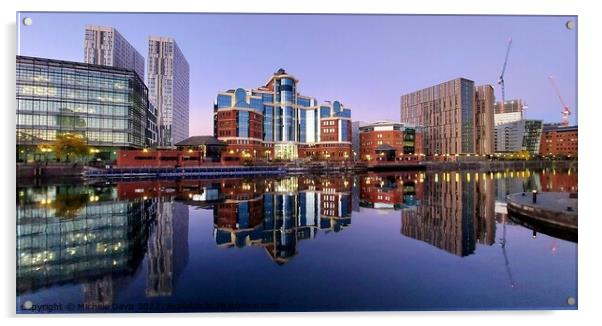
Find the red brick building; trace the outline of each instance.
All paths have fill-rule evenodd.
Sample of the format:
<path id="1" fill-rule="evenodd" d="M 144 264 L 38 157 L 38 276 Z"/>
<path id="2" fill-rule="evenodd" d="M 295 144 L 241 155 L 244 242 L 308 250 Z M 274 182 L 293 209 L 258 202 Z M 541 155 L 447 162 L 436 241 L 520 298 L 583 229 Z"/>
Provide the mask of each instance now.
<path id="1" fill-rule="evenodd" d="M 176 149 L 166 149 L 158 150 L 154 149 L 132 150 L 118 150 L 116 162 L 117 167 L 130 167 L 134 168 L 155 167 L 189 167 L 216 164 L 221 164 L 223 159 L 222 154 L 226 147 L 226 143 L 222 142 L 211 136 L 192 136 L 176 144 Z"/>
<path id="2" fill-rule="evenodd" d="M 578 156 L 578 126 L 565 127 L 555 124 L 550 125 L 544 125 L 540 145 L 540 155 Z"/>
<path id="3" fill-rule="evenodd" d="M 401 123 L 386 121 L 380 121 L 360 127 L 360 160 L 373 163 L 380 163 L 417 160 L 421 158 L 422 151 L 418 145 L 422 143 L 421 133 L 417 140 L 417 135 L 416 128 L 408 127 Z"/>
<path id="4" fill-rule="evenodd" d="M 324 161 L 350 161 L 352 157 L 352 145 L 348 138 L 342 135 L 351 135 L 351 125 L 348 118 L 334 116 L 321 119 L 320 124 L 320 142 L 307 144 L 299 144 L 299 158 L 307 158 Z"/>

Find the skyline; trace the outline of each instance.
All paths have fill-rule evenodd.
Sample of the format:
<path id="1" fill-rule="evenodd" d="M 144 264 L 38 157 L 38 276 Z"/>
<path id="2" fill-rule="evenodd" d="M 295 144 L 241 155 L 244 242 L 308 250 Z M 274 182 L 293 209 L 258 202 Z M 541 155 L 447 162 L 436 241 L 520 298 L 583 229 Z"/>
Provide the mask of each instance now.
<path id="1" fill-rule="evenodd" d="M 84 28 L 86 24 L 113 26 L 146 58 L 148 50 L 148 36 L 153 35 L 173 37 L 190 64 L 190 135 L 212 134 L 212 117 L 213 104 L 219 92 L 240 87 L 253 88 L 262 85 L 280 67 L 300 79 L 299 93 L 316 97 L 319 102 L 339 100 L 351 109 L 353 121 L 400 120 L 399 107 L 401 95 L 460 77 L 471 79 L 476 85 L 489 84 L 494 86 L 497 101 L 501 99 L 500 89 L 496 82 L 502 67 L 508 39 L 512 37 L 513 43 L 505 76 L 507 100 L 522 98 L 530 108 L 526 110 L 526 118 L 542 119 L 546 122 L 560 122 L 561 105 L 548 80 L 548 75 L 554 75 L 564 98 L 572 110 L 571 125 L 576 124 L 576 29 L 570 30 L 563 25 L 573 16 L 415 16 L 393 15 L 291 15 L 257 14 L 59 13 L 22 13 L 33 19 L 33 26 L 19 26 L 21 48 L 16 50 L 22 55 L 83 62 Z M 288 26 L 279 30 L 273 26 Z M 404 31 L 397 35 L 391 31 Z"/>

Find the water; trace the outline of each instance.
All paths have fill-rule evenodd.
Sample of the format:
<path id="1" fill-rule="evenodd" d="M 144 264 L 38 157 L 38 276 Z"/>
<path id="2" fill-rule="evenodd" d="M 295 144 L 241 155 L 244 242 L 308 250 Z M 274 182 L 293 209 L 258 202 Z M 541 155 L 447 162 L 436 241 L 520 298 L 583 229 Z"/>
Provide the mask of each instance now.
<path id="1" fill-rule="evenodd" d="M 577 171 L 510 171 L 499 173 L 455 173 L 397 172 L 361 175 L 301 176 L 247 179 L 137 181 L 85 184 L 18 185 L 17 193 L 17 312 L 155 312 L 178 311 L 278 311 L 496 309 L 575 309 L 568 298 L 577 298 L 577 244 L 534 231 L 515 223 L 507 215 L 502 203 L 506 194 L 534 189 L 542 191 L 577 191 Z"/>

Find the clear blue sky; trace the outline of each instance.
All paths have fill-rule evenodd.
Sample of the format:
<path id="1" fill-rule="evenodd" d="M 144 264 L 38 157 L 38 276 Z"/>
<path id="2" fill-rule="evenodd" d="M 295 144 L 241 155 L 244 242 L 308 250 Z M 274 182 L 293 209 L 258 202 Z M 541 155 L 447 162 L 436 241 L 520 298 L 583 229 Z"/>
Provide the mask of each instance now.
<path id="1" fill-rule="evenodd" d="M 570 122 L 575 123 L 576 97 L 576 53 L 577 31 L 565 28 L 565 22 L 575 17 L 457 16 L 289 15 L 193 14 L 29 13 L 34 25 L 21 27 L 20 54 L 75 61 L 83 61 L 84 24 L 112 25 L 146 58 L 148 35 L 174 36 L 190 65 L 190 134 L 212 134 L 212 105 L 218 92 L 232 88 L 261 86 L 280 66 L 299 79 L 298 91 L 302 94 L 315 97 L 320 101 L 339 100 L 351 109 L 353 120 L 371 121 L 379 119 L 400 120 L 399 95 L 458 77 L 465 77 L 478 83 L 495 85 L 497 98 L 501 100 L 501 92 L 496 82 L 502 67 L 508 39 L 512 37 L 513 43 L 505 77 L 507 99 L 522 98 L 528 103 L 527 117 L 559 123 L 561 106 L 548 80 L 548 75 L 554 75 L 566 102 L 573 111 Z"/>

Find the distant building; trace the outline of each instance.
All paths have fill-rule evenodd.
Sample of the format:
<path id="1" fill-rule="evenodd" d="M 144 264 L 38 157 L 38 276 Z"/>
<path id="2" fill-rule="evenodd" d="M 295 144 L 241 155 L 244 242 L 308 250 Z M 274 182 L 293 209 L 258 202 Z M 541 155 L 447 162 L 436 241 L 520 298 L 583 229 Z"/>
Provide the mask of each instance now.
<path id="1" fill-rule="evenodd" d="M 352 132 L 351 130 L 352 138 L 352 149 L 353 159 L 355 160 L 359 160 L 360 150 L 361 150 L 360 145 L 360 128 L 364 123 L 360 121 L 353 121 L 352 124 Z"/>
<path id="2" fill-rule="evenodd" d="M 491 126 L 492 105 L 493 94 L 491 86 L 480 86 L 476 89 L 473 81 L 463 78 L 459 78 L 401 96 L 401 122 L 423 127 L 423 141 L 424 151 L 427 156 L 446 154 L 452 155 L 475 154 L 485 155 L 490 153 L 489 147 L 493 133 Z"/>
<path id="3" fill-rule="evenodd" d="M 519 121 L 524 119 L 524 110 L 528 107 L 524 104 L 523 99 L 507 100 L 504 105 L 499 101 L 495 103 L 494 125 L 496 126 L 502 124 Z"/>
<path id="4" fill-rule="evenodd" d="M 538 154 L 540 150 L 540 144 L 543 125 L 543 121 L 539 120 L 519 120 L 521 121 L 512 122 L 499 125 L 495 127 L 495 142 L 496 152 L 501 153 L 508 152 L 527 151 L 532 154 Z"/>
<path id="5" fill-rule="evenodd" d="M 578 156 L 578 127 L 574 126 L 564 127 L 560 124 L 544 124 L 541 138 L 540 153 L 542 155 L 565 155 Z"/>
<path id="6" fill-rule="evenodd" d="M 158 118 L 159 146 L 171 146 L 189 136 L 189 64 L 173 38 L 156 36 L 150 36 L 148 50 L 148 84 L 150 101 L 158 111 Z"/>
<path id="7" fill-rule="evenodd" d="M 416 129 L 398 122 L 386 121 L 380 121 L 360 127 L 360 151 L 359 156 L 360 160 L 368 162 L 392 162 L 406 160 L 418 160 L 416 148 Z"/>
<path id="8" fill-rule="evenodd" d="M 104 161 L 114 161 L 117 149 L 132 149 L 152 146 L 154 113 L 148 102 L 148 90 L 136 71 L 121 68 L 32 57 L 16 56 L 17 140 L 17 160 L 23 162 L 41 161 L 47 159 L 53 153 L 40 153 L 38 146 L 51 144 L 59 135 L 68 134 L 83 138 L 88 145 L 95 151 L 94 158 Z"/>
<path id="9" fill-rule="evenodd" d="M 85 29 L 84 48 L 84 62 L 86 63 L 116 67 L 134 70 L 143 81 L 145 76 L 145 64 L 143 56 L 114 28 L 106 26 L 86 25 Z"/>
<path id="10" fill-rule="evenodd" d="M 351 111 L 338 101 L 328 102 L 318 105 L 315 98 L 304 96 L 297 92 L 298 80 L 280 68 L 267 82 L 264 86 L 254 89 L 232 89 L 218 94 L 214 107 L 214 133 L 216 137 L 228 143 L 227 160 L 285 160 L 306 159 L 343 161 L 351 160 Z"/>

